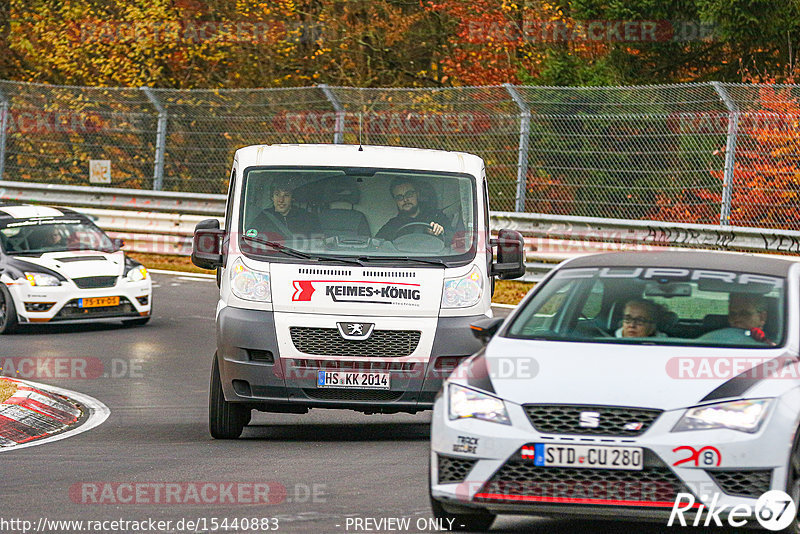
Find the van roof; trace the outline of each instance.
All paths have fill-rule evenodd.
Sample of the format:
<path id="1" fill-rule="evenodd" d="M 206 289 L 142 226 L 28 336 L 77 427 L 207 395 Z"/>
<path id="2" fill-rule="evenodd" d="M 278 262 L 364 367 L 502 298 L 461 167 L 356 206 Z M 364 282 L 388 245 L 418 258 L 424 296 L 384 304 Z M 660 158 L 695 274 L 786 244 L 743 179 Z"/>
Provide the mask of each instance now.
<path id="1" fill-rule="evenodd" d="M 372 167 L 423 170 L 435 170 L 449 172 L 463 172 L 479 175 L 484 165 L 482 159 L 469 153 L 404 147 L 363 145 L 360 151 L 358 145 L 330 144 L 277 144 L 273 145 L 255 145 L 238 149 L 235 157 L 242 168 L 259 165 Z"/>

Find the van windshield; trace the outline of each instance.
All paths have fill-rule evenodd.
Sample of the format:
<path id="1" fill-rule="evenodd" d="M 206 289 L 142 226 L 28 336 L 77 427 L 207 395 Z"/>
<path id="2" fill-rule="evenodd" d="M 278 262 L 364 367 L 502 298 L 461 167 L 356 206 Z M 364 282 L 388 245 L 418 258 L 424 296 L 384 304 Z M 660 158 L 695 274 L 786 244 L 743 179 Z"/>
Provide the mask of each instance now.
<path id="1" fill-rule="evenodd" d="M 690 345 L 716 347 L 769 348 L 784 344 L 786 319 L 784 311 L 785 279 L 753 273 L 699 269 L 674 269 L 654 265 L 649 267 L 566 268 L 559 271 L 527 302 L 507 331 L 509 337 L 528 339 L 613 343 L 634 343 L 654 345 Z"/>
<path id="2" fill-rule="evenodd" d="M 365 262 L 421 262 L 440 265 L 470 261 L 475 256 L 477 238 L 474 177 L 469 174 L 368 168 L 250 167 L 244 177 L 238 242 L 242 252 L 248 255 L 285 259 L 303 257 Z"/>

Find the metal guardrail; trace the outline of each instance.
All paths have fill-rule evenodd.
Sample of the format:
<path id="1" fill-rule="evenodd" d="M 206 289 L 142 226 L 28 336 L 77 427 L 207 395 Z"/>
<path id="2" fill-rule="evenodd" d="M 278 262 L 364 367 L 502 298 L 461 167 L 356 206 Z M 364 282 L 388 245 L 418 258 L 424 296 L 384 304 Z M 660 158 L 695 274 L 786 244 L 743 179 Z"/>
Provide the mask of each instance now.
<path id="1" fill-rule="evenodd" d="M 143 190 L 89 186 L 68 186 L 62 185 L 7 181 L 0 181 L 0 201 L 14 201 L 66 206 L 94 208 L 108 208 L 122 210 L 137 210 L 164 213 L 174 213 L 216 216 L 224 216 L 226 195 L 173 192 L 158 192 Z"/>
<path id="2" fill-rule="evenodd" d="M 490 212 L 490 225 L 492 232 L 505 228 L 519 231 L 525 236 L 527 269 L 524 281 L 537 282 L 558 263 L 573 256 L 599 252 L 626 250 L 654 251 L 670 248 L 686 248 L 800 255 L 800 231 L 757 228 L 673 223 L 654 221 L 638 221 L 510 212 Z M 0 181 L 0 200 L 50 204 L 74 207 L 94 218 L 99 226 L 115 237 L 125 239 L 127 249 L 138 252 L 184 255 L 191 254 L 191 237 L 196 223 L 210 217 L 220 218 L 225 214 L 225 195 L 190 194 L 106 188 L 21 183 Z"/>

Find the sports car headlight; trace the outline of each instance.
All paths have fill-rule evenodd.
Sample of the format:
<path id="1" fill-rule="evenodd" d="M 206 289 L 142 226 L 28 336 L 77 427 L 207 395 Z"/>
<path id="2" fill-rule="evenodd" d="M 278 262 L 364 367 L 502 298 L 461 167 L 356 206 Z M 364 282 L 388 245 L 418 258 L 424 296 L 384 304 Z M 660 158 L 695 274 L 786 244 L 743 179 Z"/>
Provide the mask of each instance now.
<path id="1" fill-rule="evenodd" d="M 508 425 L 511 424 L 504 402 L 499 398 L 454 384 L 449 384 L 449 420 L 455 420 L 465 418 L 471 418 Z"/>
<path id="2" fill-rule="evenodd" d="M 691 408 L 684 415 L 672 430 L 674 432 L 725 428 L 744 432 L 753 433 L 758 431 L 766 416 L 771 399 L 757 399 L 728 402 Z"/>
<path id="3" fill-rule="evenodd" d="M 461 308 L 473 306 L 480 300 L 483 288 L 483 278 L 476 265 L 468 274 L 462 277 L 445 279 L 441 304 L 443 308 Z"/>
<path id="4" fill-rule="evenodd" d="M 25 277 L 31 286 L 58 286 L 62 283 L 56 277 L 49 274 L 42 273 L 38 272 L 25 272 Z"/>
<path id="5" fill-rule="evenodd" d="M 270 274 L 250 269 L 243 264 L 239 257 L 231 266 L 230 275 L 231 287 L 233 294 L 237 297 L 242 299 L 263 302 L 271 302 Z"/>
<path id="6" fill-rule="evenodd" d="M 145 267 L 140 265 L 140 266 L 135 267 L 130 270 L 127 275 L 127 280 L 131 282 L 137 282 L 143 280 L 147 278 L 147 271 Z"/>

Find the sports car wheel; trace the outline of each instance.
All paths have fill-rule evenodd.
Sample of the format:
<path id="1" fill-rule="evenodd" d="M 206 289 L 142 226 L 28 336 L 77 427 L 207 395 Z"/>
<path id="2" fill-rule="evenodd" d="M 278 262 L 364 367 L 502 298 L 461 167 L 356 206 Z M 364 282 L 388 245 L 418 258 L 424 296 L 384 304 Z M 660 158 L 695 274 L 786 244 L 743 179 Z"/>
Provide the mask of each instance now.
<path id="1" fill-rule="evenodd" d="M 209 406 L 209 429 L 212 436 L 216 439 L 235 439 L 240 436 L 245 425 L 249 423 L 251 416 L 251 410 L 248 406 L 229 402 L 225 400 L 220 377 L 217 357 L 215 354 L 210 385 Z"/>
<path id="2" fill-rule="evenodd" d="M 13 333 L 17 326 L 18 320 L 14 303 L 9 291 L 8 291 L 4 285 L 0 284 L 0 334 L 8 334 Z"/>
<path id="3" fill-rule="evenodd" d="M 797 506 L 795 521 L 783 532 L 786 534 L 800 534 L 800 427 L 795 437 L 795 441 L 789 462 L 789 477 L 787 487 L 787 493 L 790 495 Z"/>

